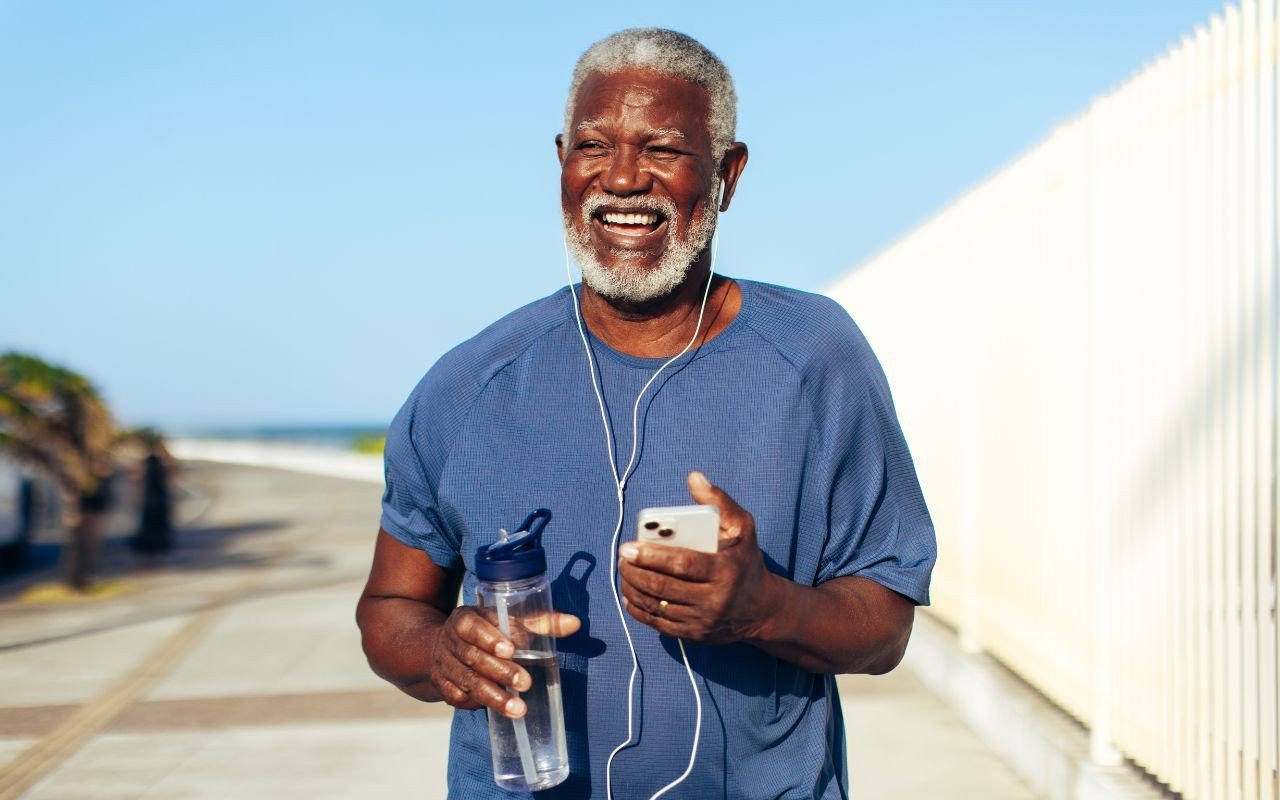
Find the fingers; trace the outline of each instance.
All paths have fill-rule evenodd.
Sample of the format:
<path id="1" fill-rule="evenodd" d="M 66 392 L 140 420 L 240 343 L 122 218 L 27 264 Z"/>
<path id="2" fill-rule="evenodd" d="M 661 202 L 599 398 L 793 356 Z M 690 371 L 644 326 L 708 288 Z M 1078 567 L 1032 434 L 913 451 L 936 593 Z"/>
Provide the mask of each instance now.
<path id="1" fill-rule="evenodd" d="M 642 613 L 652 617 L 665 619 L 672 623 L 685 621 L 695 616 L 696 609 L 694 604 L 668 598 L 641 591 L 632 586 L 624 586 L 622 592 L 624 605 L 629 611 Z"/>
<path id="2" fill-rule="evenodd" d="M 658 572 L 685 582 L 704 583 L 714 579 L 717 554 L 704 553 L 680 547 L 670 547 L 659 544 L 628 542 L 619 547 L 620 571 L 635 573 L 641 571 Z"/>
<path id="3" fill-rule="evenodd" d="M 500 631 L 493 622 L 492 615 L 482 616 L 481 612 L 472 607 L 463 606 L 456 609 L 450 617 L 448 623 L 457 637 L 477 646 L 502 658 L 512 658 L 515 649 L 511 640 Z"/>
<path id="4" fill-rule="evenodd" d="M 471 688 L 464 688 L 448 678 L 437 676 L 436 682 L 443 698 L 450 705 L 460 709 L 469 709 L 490 708 L 511 718 L 522 717 L 527 710 L 523 701 L 502 691 L 488 682 L 470 682 L 464 680 Z"/>
<path id="5" fill-rule="evenodd" d="M 568 614 L 555 612 L 550 614 L 541 614 L 530 618 L 524 621 L 524 627 L 532 633 L 560 638 L 571 636 L 581 628 L 581 621 L 575 616 Z"/>
<path id="6" fill-rule="evenodd" d="M 720 511 L 722 516 L 727 513 L 741 511 L 741 507 L 724 491 L 710 482 L 704 474 L 698 471 L 691 471 L 687 478 L 687 487 L 692 498 L 699 503 L 714 506 Z"/>
<path id="7" fill-rule="evenodd" d="M 697 503 L 715 506 L 720 512 L 720 536 L 722 548 L 726 540 L 735 540 L 747 535 L 754 535 L 754 523 L 751 515 L 723 490 L 711 483 L 704 474 L 698 471 L 692 471 L 687 478 L 687 486 L 691 496 Z"/>
<path id="8" fill-rule="evenodd" d="M 512 694 L 510 690 L 525 691 L 532 685 L 529 674 L 510 659 L 515 655 L 512 642 L 473 609 L 464 607 L 454 611 L 447 622 L 433 653 L 432 677 L 446 701 L 458 708 L 473 708 L 486 707 L 513 718 L 523 716 L 526 710 L 524 702 Z"/>
<path id="9" fill-rule="evenodd" d="M 688 637 L 684 624 L 689 613 L 689 607 L 668 603 L 667 607 L 661 607 L 658 598 L 649 598 L 639 601 L 634 601 L 625 596 L 623 598 L 624 607 L 633 618 L 663 634 L 684 638 Z"/>
<path id="10" fill-rule="evenodd" d="M 694 581 L 683 575 L 677 576 L 623 561 L 619 566 L 620 586 L 625 591 L 629 588 L 645 595 L 687 605 L 698 603 L 711 585 L 710 581 Z"/>

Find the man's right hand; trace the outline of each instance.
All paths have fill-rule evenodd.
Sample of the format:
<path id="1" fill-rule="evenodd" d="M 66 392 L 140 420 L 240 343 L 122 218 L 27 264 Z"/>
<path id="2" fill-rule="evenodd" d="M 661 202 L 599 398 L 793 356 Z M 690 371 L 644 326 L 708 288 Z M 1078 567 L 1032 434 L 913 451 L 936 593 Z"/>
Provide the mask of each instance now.
<path id="1" fill-rule="evenodd" d="M 429 678 L 449 705 L 462 709 L 489 708 L 513 719 L 522 717 L 527 710 L 524 702 L 510 690 L 524 692 L 532 685 L 529 673 L 513 661 L 514 645 L 501 631 L 472 606 L 454 608 L 440 628 L 432 653 Z M 548 621 L 548 631 L 537 631 L 559 637 L 572 635 L 580 628 L 580 621 L 572 615 L 556 613 Z"/>
<path id="2" fill-rule="evenodd" d="M 402 543 L 380 530 L 368 581 L 357 606 L 356 618 L 362 634 L 362 645 L 373 671 L 416 699 L 431 702 L 442 700 L 460 709 L 488 708 L 514 719 L 525 715 L 525 704 L 514 693 L 530 688 L 530 675 L 513 660 L 515 649 L 512 640 L 498 629 L 491 614 L 470 606 L 456 607 L 463 571 L 440 569 L 425 552 Z M 574 634 L 582 625 L 576 616 L 555 613 L 542 619 L 522 621 L 524 628 L 517 632 L 562 637 Z"/>

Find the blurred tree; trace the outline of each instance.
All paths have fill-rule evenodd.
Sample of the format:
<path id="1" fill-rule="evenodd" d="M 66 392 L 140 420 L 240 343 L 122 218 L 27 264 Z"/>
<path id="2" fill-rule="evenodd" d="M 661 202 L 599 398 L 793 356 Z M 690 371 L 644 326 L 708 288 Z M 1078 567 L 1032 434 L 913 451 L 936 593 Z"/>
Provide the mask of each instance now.
<path id="1" fill-rule="evenodd" d="M 109 505 L 108 480 L 113 470 L 113 449 L 119 439 L 108 408 L 90 381 L 75 372 L 20 352 L 0 353 L 0 448 L 48 475 L 70 499 L 72 541 L 68 556 L 68 577 L 74 589 L 85 590 L 91 581 L 99 539 Z"/>

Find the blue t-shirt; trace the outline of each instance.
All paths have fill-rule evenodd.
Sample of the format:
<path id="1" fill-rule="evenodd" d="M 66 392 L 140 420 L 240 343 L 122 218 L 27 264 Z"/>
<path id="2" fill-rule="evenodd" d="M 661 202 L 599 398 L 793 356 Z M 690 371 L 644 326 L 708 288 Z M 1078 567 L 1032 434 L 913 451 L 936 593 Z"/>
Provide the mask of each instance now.
<path id="1" fill-rule="evenodd" d="M 841 307 L 826 297 L 741 280 L 742 306 L 737 318 L 715 338 L 666 369 L 640 405 L 640 456 L 627 486 L 622 541 L 634 538 L 636 514 L 645 507 L 690 504 L 685 476 L 699 469 L 753 515 L 768 568 L 800 584 L 815 585 L 840 576 L 862 575 L 925 605 L 935 552 L 934 532 L 880 366 L 857 327 Z M 397 540 L 423 550 L 444 570 L 465 570 L 463 601 L 474 602 L 474 552 L 540 506 L 554 512 L 543 538 L 556 608 L 582 618 L 582 630 L 558 642 L 571 768 L 569 780 L 537 797 L 603 797 L 607 755 L 627 737 L 626 690 L 632 663 L 610 589 L 610 542 L 618 511 L 602 422 L 567 288 L 510 314 L 441 358 L 417 386 L 388 430 L 382 527 Z M 846 798 L 845 742 L 839 701 L 832 675 L 813 674 L 746 644 L 713 646 L 690 643 L 686 647 L 704 699 L 703 725 L 696 766 L 673 796 L 705 798 Z M 613 787 L 616 798 L 647 798 L 683 772 L 692 743 L 695 701 L 675 641 L 628 617 L 641 668 L 635 694 L 637 744 L 614 758 Z M 631 451 L 631 413 L 636 394 L 664 360 L 630 357 L 590 338 L 613 430 L 615 457 L 622 469 Z M 458 711 L 453 718 L 448 775 L 451 798 L 511 798 L 493 783 L 485 711 Z"/>

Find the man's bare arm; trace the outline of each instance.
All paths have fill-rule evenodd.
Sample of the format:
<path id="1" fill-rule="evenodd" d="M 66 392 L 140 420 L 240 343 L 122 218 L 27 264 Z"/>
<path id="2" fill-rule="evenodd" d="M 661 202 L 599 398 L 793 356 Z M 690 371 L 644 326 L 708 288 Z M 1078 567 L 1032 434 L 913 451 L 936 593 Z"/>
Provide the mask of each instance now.
<path id="1" fill-rule="evenodd" d="M 356 608 L 356 620 L 362 634 L 362 645 L 370 665 L 375 673 L 415 698 L 425 701 L 440 701 L 443 696 L 429 677 L 433 651 L 442 626 L 454 608 L 461 576 L 449 573 L 434 564 L 425 552 L 407 546 L 380 530 L 377 539 L 370 576 Z"/>
<path id="2" fill-rule="evenodd" d="M 896 667 L 904 655 L 914 618 L 914 603 L 872 580 L 853 576 L 837 578 L 815 587 L 802 586 L 773 574 L 778 585 L 772 599 L 776 611 L 763 621 L 758 631 L 746 641 L 777 657 L 813 672 L 883 674 Z"/>

